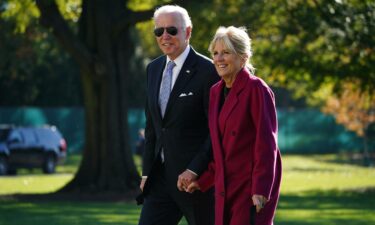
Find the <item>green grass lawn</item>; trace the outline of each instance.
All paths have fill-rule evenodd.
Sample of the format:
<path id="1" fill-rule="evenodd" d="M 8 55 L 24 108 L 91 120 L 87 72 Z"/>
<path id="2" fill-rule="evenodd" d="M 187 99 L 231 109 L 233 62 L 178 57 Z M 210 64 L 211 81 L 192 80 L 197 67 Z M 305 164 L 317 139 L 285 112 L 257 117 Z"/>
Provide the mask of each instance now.
<path id="1" fill-rule="evenodd" d="M 276 217 L 275 224 L 286 225 L 298 225 L 302 224 L 311 225 L 368 225 L 375 224 L 375 168 L 368 168 L 346 163 L 335 155 L 315 155 L 311 156 L 283 155 L 283 180 L 280 200 Z M 27 224 L 52 225 L 100 225 L 137 225 L 140 209 L 134 202 L 81 202 L 59 201 L 20 201 L 4 196 L 16 193 L 47 193 L 57 190 L 72 178 L 79 160 L 78 156 L 69 157 L 66 165 L 58 168 L 58 172 L 53 175 L 45 175 L 38 171 L 20 171 L 18 176 L 0 177 L 0 225 L 22 225 Z M 183 220 L 182 224 L 187 224 Z"/>

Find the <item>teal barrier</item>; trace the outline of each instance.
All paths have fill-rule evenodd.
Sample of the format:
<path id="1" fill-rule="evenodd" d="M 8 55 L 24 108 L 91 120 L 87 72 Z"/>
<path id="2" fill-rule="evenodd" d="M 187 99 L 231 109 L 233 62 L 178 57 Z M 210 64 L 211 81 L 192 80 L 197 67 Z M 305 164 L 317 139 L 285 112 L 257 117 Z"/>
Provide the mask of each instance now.
<path id="1" fill-rule="evenodd" d="M 363 141 L 353 132 L 347 131 L 343 126 L 336 124 L 334 117 L 322 113 L 318 110 L 310 109 L 301 109 L 295 110 L 291 109 L 287 110 L 285 109 L 278 110 L 279 132 L 278 140 L 280 149 L 284 152 L 301 153 L 323 153 L 343 151 L 361 151 L 363 148 Z"/>
<path id="2" fill-rule="evenodd" d="M 279 133 L 279 147 L 282 152 L 299 153 L 319 153 L 345 151 L 360 151 L 363 149 L 362 140 L 352 132 L 346 131 L 344 127 L 336 124 L 333 117 L 321 113 L 320 111 L 312 109 L 298 109 L 294 110 L 278 109 Z M 79 152 L 83 149 L 84 143 L 84 113 L 83 108 L 79 107 L 59 108 L 45 108 L 23 107 L 18 108 L 2 107 L 0 110 L 0 124 L 33 125 L 49 124 L 57 126 L 68 142 L 68 152 Z M 145 120 L 143 109 L 130 109 L 128 117 L 131 147 L 134 152 L 139 129 L 144 128 Z M 370 145 L 370 149 L 374 149 L 375 144 L 373 141 Z"/>
<path id="3" fill-rule="evenodd" d="M 10 124 L 30 126 L 47 124 L 54 125 L 58 128 L 65 138 L 68 145 L 68 152 L 80 152 L 84 146 L 85 131 L 84 118 L 84 111 L 82 107 L 47 108 L 25 107 L 0 107 L 0 124 Z M 131 144 L 131 148 L 135 150 L 135 145 L 138 135 L 138 130 L 144 126 L 145 120 L 143 110 L 137 109 L 130 109 L 128 119 Z"/>

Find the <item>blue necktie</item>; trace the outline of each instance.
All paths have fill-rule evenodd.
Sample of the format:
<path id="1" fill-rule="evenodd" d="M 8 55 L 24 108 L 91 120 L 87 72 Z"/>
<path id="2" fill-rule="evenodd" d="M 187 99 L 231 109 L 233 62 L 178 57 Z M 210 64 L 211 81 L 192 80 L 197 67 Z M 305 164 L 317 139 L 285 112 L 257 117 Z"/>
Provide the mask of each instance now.
<path id="1" fill-rule="evenodd" d="M 170 95 L 171 89 L 172 79 L 173 69 L 176 64 L 172 61 L 169 61 L 166 68 L 164 76 L 163 76 L 160 88 L 159 99 L 159 103 L 162 117 L 164 117 L 165 112 L 168 101 Z"/>

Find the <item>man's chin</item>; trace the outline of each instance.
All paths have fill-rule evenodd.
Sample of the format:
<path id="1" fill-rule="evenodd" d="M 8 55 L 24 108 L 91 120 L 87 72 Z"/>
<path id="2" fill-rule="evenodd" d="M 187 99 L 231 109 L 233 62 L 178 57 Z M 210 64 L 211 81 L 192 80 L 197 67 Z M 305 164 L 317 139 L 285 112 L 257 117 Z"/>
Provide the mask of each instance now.
<path id="1" fill-rule="evenodd" d="M 166 55 L 172 55 L 176 52 L 171 49 L 163 49 L 163 53 Z"/>

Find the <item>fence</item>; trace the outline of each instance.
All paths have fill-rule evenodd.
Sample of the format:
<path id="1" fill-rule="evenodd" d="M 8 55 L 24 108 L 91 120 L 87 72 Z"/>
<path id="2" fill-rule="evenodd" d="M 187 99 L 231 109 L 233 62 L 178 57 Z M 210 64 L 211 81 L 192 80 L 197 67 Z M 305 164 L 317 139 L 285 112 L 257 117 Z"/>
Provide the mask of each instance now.
<path id="1" fill-rule="evenodd" d="M 356 136 L 353 132 L 348 132 L 341 125 L 337 125 L 333 117 L 323 114 L 317 110 L 307 108 L 294 110 L 286 109 L 278 109 L 279 133 L 279 146 L 282 152 L 299 153 L 318 153 L 344 151 L 355 151 L 363 148 L 361 139 Z M 10 107 L 2 107 L 0 110 L 0 124 L 33 125 L 49 124 L 56 125 L 68 142 L 69 152 L 78 152 L 82 150 L 84 145 L 84 109 L 80 107 L 58 108 Z M 128 116 L 131 146 L 134 150 L 138 131 L 139 129 L 144 127 L 145 121 L 143 109 L 130 109 Z"/>

